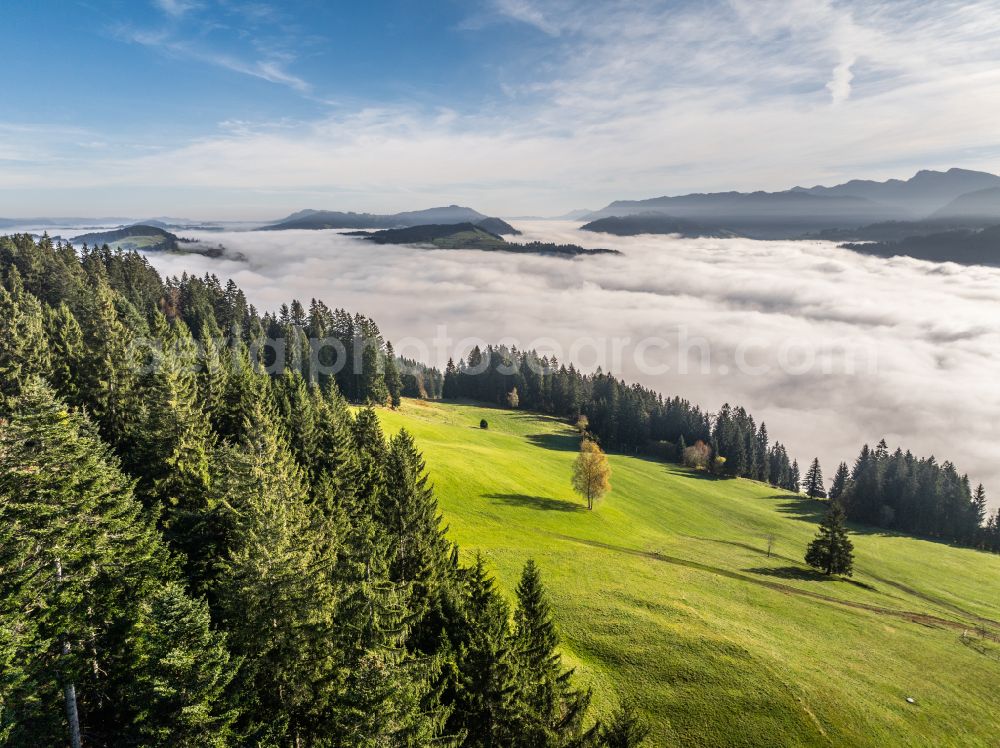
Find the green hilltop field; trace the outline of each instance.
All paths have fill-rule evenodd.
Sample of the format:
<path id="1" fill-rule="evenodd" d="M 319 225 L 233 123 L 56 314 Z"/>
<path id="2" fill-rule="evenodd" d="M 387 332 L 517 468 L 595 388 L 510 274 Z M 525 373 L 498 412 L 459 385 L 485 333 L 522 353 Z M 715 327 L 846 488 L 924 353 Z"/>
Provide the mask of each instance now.
<path id="1" fill-rule="evenodd" d="M 717 480 L 648 458 L 611 455 L 612 491 L 589 513 L 570 487 L 570 473 L 579 439 L 568 425 L 545 416 L 478 406 L 405 400 L 399 411 L 379 411 L 387 434 L 408 428 L 422 450 L 450 534 L 467 557 L 481 551 L 506 592 L 512 590 L 526 558 L 538 562 L 554 602 L 566 658 L 594 691 L 596 704 L 606 711 L 621 697 L 633 698 L 652 727 L 650 745 L 717 746 L 871 745 L 898 746 L 997 746 L 1000 742 L 1000 645 L 990 635 L 1000 634 L 1000 556 L 854 527 L 855 573 L 852 580 L 826 579 L 808 569 L 801 559 L 826 505 L 743 479 Z"/>

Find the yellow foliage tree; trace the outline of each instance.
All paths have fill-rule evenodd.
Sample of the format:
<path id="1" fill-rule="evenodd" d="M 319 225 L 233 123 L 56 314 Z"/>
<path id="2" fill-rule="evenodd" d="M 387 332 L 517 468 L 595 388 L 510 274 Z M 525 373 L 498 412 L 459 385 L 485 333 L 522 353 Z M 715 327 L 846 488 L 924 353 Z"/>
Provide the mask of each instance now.
<path id="1" fill-rule="evenodd" d="M 611 489 L 610 480 L 611 471 L 606 455 L 596 443 L 585 438 L 581 443 L 580 452 L 574 465 L 572 484 L 575 490 L 586 499 L 589 511 L 593 509 L 594 502 Z"/>

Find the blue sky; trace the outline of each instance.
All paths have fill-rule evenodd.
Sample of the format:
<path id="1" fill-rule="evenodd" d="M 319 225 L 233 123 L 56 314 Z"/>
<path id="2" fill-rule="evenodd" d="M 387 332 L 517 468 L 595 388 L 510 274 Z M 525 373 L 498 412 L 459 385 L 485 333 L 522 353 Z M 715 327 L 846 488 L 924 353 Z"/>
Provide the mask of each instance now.
<path id="1" fill-rule="evenodd" d="M 240 0 L 58 0 L 8 2 L 3 4 L 0 128 L 0 216 L 83 214 L 250 218 L 275 216 L 304 207 L 392 211 L 455 201 L 502 215 L 558 213 L 576 207 L 598 207 L 614 199 L 713 189 L 777 188 L 854 177 L 907 176 L 918 168 L 968 167 L 1000 170 L 1000 52 L 991 33 L 1000 26 L 998 2 L 838 2 L 819 0 L 695 0 L 691 2 L 514 0 L 337 3 L 318 0 L 244 2 Z"/>

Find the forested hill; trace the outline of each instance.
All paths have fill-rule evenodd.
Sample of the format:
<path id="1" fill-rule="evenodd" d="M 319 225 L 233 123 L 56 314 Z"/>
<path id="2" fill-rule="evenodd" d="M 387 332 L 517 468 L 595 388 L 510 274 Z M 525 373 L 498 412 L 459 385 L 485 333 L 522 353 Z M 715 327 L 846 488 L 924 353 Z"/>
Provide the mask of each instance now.
<path id="1" fill-rule="evenodd" d="M 492 233 L 482 226 L 466 222 L 467 223 L 419 225 L 406 228 L 382 230 L 370 233 L 361 231 L 354 234 L 379 244 L 425 244 L 441 249 L 469 249 L 487 251 L 498 251 L 566 257 L 606 254 L 620 254 L 616 250 L 583 248 L 577 245 L 564 245 L 534 241 L 526 243 L 508 242 L 498 234 Z"/>
<path id="2" fill-rule="evenodd" d="M 866 243 L 846 243 L 843 247 L 862 253 L 886 257 L 899 256 L 908 256 L 918 259 L 936 262 L 953 262 L 970 265 L 1000 266 L 1000 224 L 981 229 L 961 228 L 922 235 L 913 235 L 904 237 L 897 240 Z"/>
<path id="3" fill-rule="evenodd" d="M 21 236 L 0 239 L 0 516 L 0 743 L 7 745 L 242 745 L 277 746 L 440 745 L 620 745 L 615 736 L 636 733 L 635 715 L 625 708 L 600 721 L 560 660 L 558 637 L 538 567 L 527 563 L 511 606 L 480 562 L 462 566 L 443 529 L 418 449 L 405 431 L 386 440 L 371 408 L 352 416 L 345 397 L 375 403 L 399 397 L 395 360 L 372 320 L 323 306 L 293 304 L 279 317 L 258 314 L 235 285 L 211 277 L 162 280 L 138 253 L 96 249 L 77 256 L 72 248 Z M 343 338 L 365 367 L 333 373 L 311 385 L 294 368 L 266 372 L 251 355 L 280 333 L 289 344 L 289 362 L 305 350 L 306 335 Z"/>
<path id="4" fill-rule="evenodd" d="M 87 233 L 74 237 L 73 242 L 78 245 L 85 244 L 96 246 L 107 244 L 113 248 L 127 250 L 162 251 L 178 251 L 178 237 L 161 227 L 138 224 L 108 231 Z"/>

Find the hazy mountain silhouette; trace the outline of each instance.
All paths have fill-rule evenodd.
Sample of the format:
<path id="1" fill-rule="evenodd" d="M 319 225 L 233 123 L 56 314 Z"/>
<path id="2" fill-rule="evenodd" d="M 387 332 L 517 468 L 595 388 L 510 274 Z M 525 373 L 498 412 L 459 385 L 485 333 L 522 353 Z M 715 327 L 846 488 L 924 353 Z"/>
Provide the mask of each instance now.
<path id="1" fill-rule="evenodd" d="M 661 234 L 678 235 L 688 238 L 711 237 L 733 237 L 733 232 L 707 226 L 693 221 L 681 219 L 665 213 L 646 212 L 625 216 L 610 216 L 592 221 L 582 226 L 581 230 L 604 233 L 621 236 L 630 236 L 642 234 Z"/>
<path id="2" fill-rule="evenodd" d="M 953 262 L 969 265 L 1000 266 L 1000 224 L 979 230 L 969 229 L 961 229 L 920 236 L 913 236 L 897 241 L 854 244 L 844 244 L 843 247 L 863 253 L 886 257 L 897 256 L 905 256 L 937 262 Z"/>
<path id="3" fill-rule="evenodd" d="M 853 229 L 878 223 L 919 221 L 966 195 L 1000 187 L 1000 176 L 978 171 L 951 169 L 946 172 L 923 170 L 907 180 L 894 179 L 885 181 L 854 180 L 835 186 L 798 187 L 780 192 L 739 192 L 701 193 L 636 200 L 616 201 L 586 217 L 590 222 L 616 215 L 620 217 L 656 213 L 666 216 L 663 223 L 669 230 L 671 221 L 693 221 L 703 227 L 756 238 L 792 238 L 814 233 Z M 632 233 L 649 233 L 647 220 L 641 226 L 635 221 Z M 989 203 L 988 197 L 966 199 L 971 204 Z M 627 224 L 615 233 L 623 233 L 629 228 Z"/>
<path id="4" fill-rule="evenodd" d="M 793 191 L 822 196 L 860 197 L 878 203 L 903 208 L 917 217 L 927 216 L 964 194 L 991 188 L 1000 188 L 1000 176 L 984 172 L 953 168 L 946 171 L 921 170 L 908 180 L 891 179 L 881 182 L 869 180 L 852 180 L 832 187 L 818 186 L 809 188 L 795 187 Z"/>
<path id="5" fill-rule="evenodd" d="M 453 205 L 387 215 L 379 214 L 315 210 L 302 210 L 276 222 L 260 228 L 263 230 L 306 229 L 327 229 L 346 228 L 369 229 L 402 228 L 410 226 L 470 222 L 474 223 L 487 219 L 487 216 L 467 207 Z"/>
<path id="6" fill-rule="evenodd" d="M 975 219 L 1000 221 L 1000 187 L 993 187 L 963 194 L 956 198 L 933 214 L 934 218 L 967 219 Z"/>

